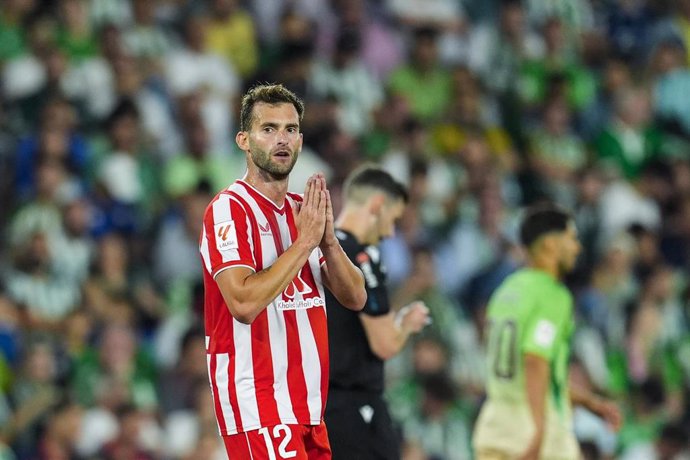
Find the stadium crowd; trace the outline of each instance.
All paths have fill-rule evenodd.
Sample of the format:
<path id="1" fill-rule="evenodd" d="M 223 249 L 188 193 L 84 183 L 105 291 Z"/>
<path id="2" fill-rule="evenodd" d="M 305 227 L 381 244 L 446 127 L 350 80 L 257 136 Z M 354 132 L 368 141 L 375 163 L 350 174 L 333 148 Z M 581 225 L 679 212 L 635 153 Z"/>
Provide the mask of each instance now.
<path id="1" fill-rule="evenodd" d="M 575 429 L 586 459 L 648 460 L 690 458 L 690 286 L 690 0 L 1 0 L 0 15 L 0 459 L 224 459 L 208 385 L 202 321 L 203 292 L 198 240 L 204 209 L 215 193 L 243 174 L 246 160 L 234 143 L 240 94 L 257 82 L 281 82 L 305 99 L 304 147 L 289 184 L 299 193 L 316 170 L 326 174 L 337 213 L 340 186 L 346 175 L 365 160 L 378 163 L 410 188 L 410 201 L 395 236 L 381 245 L 395 307 L 422 298 L 431 311 L 433 323 L 387 366 L 388 399 L 404 437 L 404 460 L 470 460 L 470 434 L 484 392 L 484 310 L 490 292 L 521 263 L 523 255 L 516 239 L 516 220 L 525 205 L 548 199 L 574 211 L 585 248 L 569 284 L 576 298 L 577 329 L 572 343 L 571 380 L 617 399 L 625 414 L 625 424 L 617 435 L 586 411 L 575 411 Z"/>

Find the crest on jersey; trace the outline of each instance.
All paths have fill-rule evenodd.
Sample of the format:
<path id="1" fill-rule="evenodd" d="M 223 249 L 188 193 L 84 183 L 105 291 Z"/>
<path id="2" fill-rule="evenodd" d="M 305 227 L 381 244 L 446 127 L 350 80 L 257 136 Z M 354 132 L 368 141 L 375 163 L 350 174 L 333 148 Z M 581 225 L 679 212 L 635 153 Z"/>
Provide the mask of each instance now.
<path id="1" fill-rule="evenodd" d="M 226 221 L 214 225 L 214 231 L 217 249 L 220 251 L 224 251 L 238 248 L 238 241 L 234 221 Z"/>

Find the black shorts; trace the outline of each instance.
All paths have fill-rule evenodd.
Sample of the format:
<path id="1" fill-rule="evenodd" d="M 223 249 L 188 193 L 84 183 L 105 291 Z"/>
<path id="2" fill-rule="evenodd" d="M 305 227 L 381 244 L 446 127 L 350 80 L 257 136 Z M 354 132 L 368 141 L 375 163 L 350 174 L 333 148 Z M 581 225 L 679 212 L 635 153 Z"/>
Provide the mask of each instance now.
<path id="1" fill-rule="evenodd" d="M 400 436 L 394 425 L 389 413 L 385 402 L 381 396 L 377 394 L 336 390 L 330 389 L 325 415 L 325 419 L 334 460 L 400 460 Z"/>

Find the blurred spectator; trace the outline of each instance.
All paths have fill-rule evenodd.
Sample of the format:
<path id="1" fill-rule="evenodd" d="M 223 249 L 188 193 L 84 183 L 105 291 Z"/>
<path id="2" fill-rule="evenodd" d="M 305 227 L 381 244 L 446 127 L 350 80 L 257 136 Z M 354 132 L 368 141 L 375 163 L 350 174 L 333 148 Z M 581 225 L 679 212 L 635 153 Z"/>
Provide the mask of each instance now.
<path id="1" fill-rule="evenodd" d="M 370 73 L 379 81 L 386 81 L 391 71 L 399 66 L 403 58 L 403 46 L 401 34 L 394 27 L 387 11 L 383 11 L 383 4 L 376 5 L 364 0 L 340 0 L 334 2 L 335 12 L 339 20 L 338 29 L 341 34 L 349 31 L 356 32 L 360 37 L 362 62 Z"/>
<path id="2" fill-rule="evenodd" d="M 242 177 L 245 167 L 239 154 L 232 152 L 216 152 L 211 150 L 208 132 L 204 122 L 198 118 L 184 125 L 185 150 L 169 160 L 163 169 L 163 189 L 171 199 L 177 199 L 193 192 L 204 186 L 214 193 L 224 188 L 234 180 Z"/>
<path id="3" fill-rule="evenodd" d="M 426 377 L 422 383 L 422 392 L 418 409 L 410 418 L 406 418 L 403 423 L 403 429 L 406 439 L 416 442 L 432 457 L 450 460 L 467 460 L 471 458 L 469 417 L 466 410 L 458 400 L 457 392 L 451 379 L 442 373 Z"/>
<path id="4" fill-rule="evenodd" d="M 158 391 L 160 395 L 160 409 L 166 416 L 174 411 L 193 410 L 196 406 L 200 391 L 200 384 L 204 383 L 203 390 L 211 396 L 207 383 L 207 367 L 205 352 L 205 337 L 203 331 L 192 327 L 183 337 L 180 346 L 180 353 L 176 364 L 173 368 L 161 375 L 160 384 Z M 213 403 L 209 404 L 212 408 Z"/>
<path id="5" fill-rule="evenodd" d="M 539 182 L 537 186 L 545 197 L 570 208 L 575 205 L 575 183 L 577 171 L 587 163 L 588 159 L 584 144 L 573 132 L 571 122 L 571 113 L 567 105 L 561 100 L 555 99 L 546 103 L 540 125 L 531 133 L 528 157 L 529 164 Z"/>
<path id="6" fill-rule="evenodd" d="M 607 17 L 607 33 L 609 41 L 614 51 L 627 58 L 641 62 L 649 51 L 651 43 L 654 21 L 655 17 L 646 0 L 615 0 L 608 6 Z"/>
<path id="7" fill-rule="evenodd" d="M 200 270 L 200 264 L 190 263 L 198 251 L 198 236 L 201 229 L 200 224 L 203 220 L 203 214 L 212 196 L 210 191 L 202 187 L 180 197 L 180 210 L 176 213 L 163 220 L 153 252 L 155 263 L 153 270 L 156 279 L 160 285 L 169 288 L 176 282 L 186 282 L 191 283 L 201 281 Z"/>
<path id="8" fill-rule="evenodd" d="M 514 75 L 519 71 L 523 61 L 530 61 L 542 58 L 544 51 L 544 47 L 541 37 L 531 31 L 525 20 L 523 7 L 520 0 L 501 2 L 498 24 L 489 23 L 480 25 L 474 29 L 469 50 L 469 66 L 480 75 L 488 88 L 501 94 L 515 85 Z"/>
<path id="9" fill-rule="evenodd" d="M 578 54 L 569 47 L 570 42 L 568 38 L 566 27 L 562 19 L 552 17 L 542 24 L 541 29 L 545 47 L 544 57 L 539 57 L 525 62 L 520 71 L 520 80 L 518 84 L 518 91 L 523 101 L 529 106 L 534 106 L 553 98 L 563 98 L 574 110 L 580 110 L 592 103 L 596 89 L 594 76 L 588 68 L 582 63 Z M 585 4 L 586 0 L 572 0 Z"/>
<path id="10" fill-rule="evenodd" d="M 149 445 L 146 439 L 146 424 L 150 423 L 145 414 L 139 411 L 136 407 L 129 405 L 121 406 L 117 411 L 117 416 L 120 428 L 118 436 L 113 440 L 107 443 L 100 452 L 100 456 L 106 460 L 118 460 L 122 459 L 143 460 L 155 460 L 161 458 L 159 454 Z M 157 449 L 163 447 L 158 444 Z"/>
<path id="11" fill-rule="evenodd" d="M 97 392 L 108 382 L 115 382 L 126 385 L 129 396 L 127 403 L 133 404 L 140 408 L 150 410 L 157 406 L 157 397 L 155 389 L 155 371 L 152 360 L 144 350 L 138 348 L 137 340 L 131 327 L 121 323 L 112 322 L 104 326 L 97 348 L 87 351 L 76 365 L 72 386 L 76 398 L 86 406 L 92 406 L 96 401 Z"/>
<path id="12" fill-rule="evenodd" d="M 203 445 L 211 458 L 225 458 L 226 454 L 223 446 L 217 435 L 217 424 L 214 413 L 212 394 L 204 377 L 204 381 L 197 381 L 195 385 L 189 388 L 192 392 L 188 395 L 193 397 L 190 407 L 177 409 L 168 414 L 165 428 L 166 454 L 175 458 L 201 459 L 201 455 L 196 449 Z M 216 435 L 211 437 L 209 434 Z"/>
<path id="13" fill-rule="evenodd" d="M 619 435 L 619 446 L 620 456 L 624 457 L 629 452 L 634 452 L 637 446 L 648 446 L 653 443 L 661 431 L 664 424 L 668 422 L 668 416 L 664 411 L 664 405 L 666 401 L 666 393 L 662 382 L 656 378 L 651 378 L 634 387 L 630 396 L 628 411 L 624 424 Z"/>
<path id="14" fill-rule="evenodd" d="M 344 31 L 338 37 L 333 59 L 329 62 L 320 60 L 315 62 L 311 75 L 310 82 L 316 96 L 323 98 L 335 97 L 339 105 L 338 112 L 338 120 L 340 128 L 349 134 L 356 135 L 362 134 L 371 124 L 372 119 L 371 114 L 381 103 L 383 97 L 381 84 L 367 71 L 361 58 L 361 38 L 358 33 L 351 31 Z"/>
<path id="15" fill-rule="evenodd" d="M 17 57 L 25 53 L 26 45 L 26 38 L 23 33 L 26 19 L 36 6 L 36 0 L 9 0 L 3 3 L 2 11 L 0 14 L 0 62 Z"/>
<path id="16" fill-rule="evenodd" d="M 114 56 L 110 63 L 114 78 L 111 110 L 119 100 L 130 100 L 135 104 L 140 116 L 143 144 L 159 157 L 167 159 L 176 155 L 181 147 L 181 140 L 176 127 L 171 110 L 170 104 L 166 96 L 146 82 L 145 77 L 134 58 L 125 54 Z"/>
<path id="17" fill-rule="evenodd" d="M 527 15 L 530 23 L 536 26 L 542 26 L 552 19 L 557 18 L 565 27 L 570 39 L 578 41 L 587 33 L 592 31 L 595 25 L 595 20 L 591 2 L 587 0 L 562 0 L 546 2 L 538 0 L 527 0 L 526 5 Z"/>
<path id="18" fill-rule="evenodd" d="M 415 29 L 411 46 L 409 63 L 402 66 L 395 70 L 390 76 L 388 84 L 392 91 L 405 97 L 409 103 L 413 115 L 424 121 L 429 121 L 439 117 L 447 107 L 451 96 L 451 84 L 449 72 L 440 65 L 438 54 L 438 30 L 426 27 Z"/>
<path id="19" fill-rule="evenodd" d="M 450 0 L 387 0 L 386 4 L 392 15 L 406 27 L 412 29 L 423 27 L 429 27 L 439 30 L 438 44 L 440 60 L 446 64 L 455 64 L 467 62 L 470 23 L 466 20 L 463 3 Z"/>
<path id="20" fill-rule="evenodd" d="M 397 291 L 393 293 L 392 304 L 397 305 L 405 305 L 416 299 L 422 300 L 428 306 L 432 324 L 420 332 L 420 337 L 432 336 L 439 339 L 448 346 L 449 362 L 449 373 L 461 386 L 466 395 L 475 397 L 483 391 L 484 376 L 483 353 L 481 340 L 473 322 L 467 318 L 453 299 L 444 294 L 439 285 L 433 255 L 430 248 L 423 246 L 416 246 L 412 253 L 412 266 L 410 274 L 401 284 Z"/>
<path id="21" fill-rule="evenodd" d="M 42 230 L 34 230 L 23 243 L 16 247 L 16 251 L 11 272 L 7 276 L 7 289 L 12 300 L 21 306 L 23 322 L 28 327 L 35 330 L 43 330 L 57 332 L 61 322 L 70 312 L 78 306 L 81 296 L 78 280 L 68 278 L 56 270 L 50 235 Z"/>
<path id="22" fill-rule="evenodd" d="M 690 89 L 690 71 L 687 66 L 687 56 L 685 48 L 677 40 L 661 42 L 654 51 L 653 60 L 655 79 L 653 88 L 654 94 L 654 106 L 656 114 L 662 118 L 667 128 L 681 133 L 686 136 L 690 136 L 690 111 L 687 106 L 681 102 Z"/>
<path id="23" fill-rule="evenodd" d="M 592 141 L 599 135 L 603 127 L 614 117 L 614 113 L 616 100 L 618 94 L 631 86 L 633 79 L 631 68 L 626 59 L 618 55 L 613 54 L 608 56 L 603 64 L 603 68 L 598 86 L 597 96 L 580 114 L 578 121 L 579 130 L 587 141 Z"/>
<path id="24" fill-rule="evenodd" d="M 57 34 L 57 44 L 70 60 L 78 61 L 95 56 L 98 52 L 98 44 L 90 22 L 89 5 L 86 0 L 61 0 L 59 3 L 59 15 L 62 23 Z"/>
<path id="25" fill-rule="evenodd" d="M 146 78 L 156 78 L 162 74 L 161 59 L 173 49 L 173 40 L 170 36 L 157 22 L 155 12 L 158 2 L 149 0 L 131 0 L 133 15 L 133 20 L 123 31 L 123 42 L 127 51 L 137 58 Z"/>
<path id="26" fill-rule="evenodd" d="M 46 422 L 44 430 L 35 453 L 36 458 L 55 459 L 68 459 L 75 458 L 76 453 L 75 448 L 75 444 L 78 437 L 82 421 L 82 416 L 83 412 L 80 406 L 72 402 L 66 401 L 56 406 L 52 411 Z"/>
<path id="27" fill-rule="evenodd" d="M 614 112 L 608 124 L 595 141 L 595 147 L 599 160 L 607 170 L 628 180 L 633 180 L 638 178 L 641 171 L 646 164 L 660 153 L 662 141 L 662 134 L 651 124 L 651 103 L 649 94 L 646 90 L 639 88 L 628 88 L 616 95 L 614 108 Z"/>
<path id="28" fill-rule="evenodd" d="M 90 3 L 89 8 L 91 21 L 94 27 L 103 27 L 109 25 L 120 27 L 128 25 L 132 20 L 132 7 L 131 2 L 124 2 L 117 0 L 86 0 Z"/>
<path id="29" fill-rule="evenodd" d="M 637 444 L 625 451 L 620 460 L 662 460 L 666 459 L 679 460 L 686 460 L 690 458 L 690 452 L 688 452 L 687 429 L 684 425 L 669 423 L 663 426 L 660 433 L 659 438 L 651 442 Z"/>
<path id="30" fill-rule="evenodd" d="M 102 237 L 99 243 L 98 253 L 95 266 L 89 278 L 84 284 L 85 306 L 97 322 L 105 324 L 115 321 L 140 321 L 139 325 L 149 327 L 157 320 L 162 312 L 162 303 L 158 295 L 154 290 L 147 275 L 132 259 L 131 248 L 122 236 L 115 234 L 109 234 Z"/>
<path id="31" fill-rule="evenodd" d="M 97 204 L 103 213 L 102 220 L 103 231 L 108 229 L 132 233 L 150 223 L 150 214 L 157 209 L 159 196 L 158 171 L 151 155 L 141 147 L 140 114 L 133 102 L 125 99 L 117 105 L 107 120 L 108 137 L 110 150 L 106 156 L 102 158 L 97 166 L 97 182 L 105 193 Z"/>
<path id="32" fill-rule="evenodd" d="M 212 149 L 219 152 L 226 152 L 230 147 L 230 132 L 234 125 L 232 114 L 234 105 L 238 96 L 239 82 L 238 76 L 234 68 L 220 56 L 206 50 L 206 18 L 198 15 L 193 15 L 185 18 L 183 28 L 183 45 L 170 52 L 165 58 L 165 76 L 172 95 L 181 96 L 196 92 L 200 92 L 202 99 L 202 116 L 208 130 Z"/>
<path id="33" fill-rule="evenodd" d="M 43 162 L 53 162 L 63 164 L 66 172 L 70 173 L 73 183 L 85 186 L 82 178 L 89 160 L 89 150 L 83 136 L 75 130 L 78 121 L 74 109 L 65 99 L 57 98 L 46 102 L 41 111 L 41 119 L 38 132 L 21 139 L 18 143 L 15 162 L 16 174 L 16 192 L 21 201 L 36 197 L 37 184 L 35 174 L 37 164 Z"/>
<path id="34" fill-rule="evenodd" d="M 211 15 L 207 30 L 206 42 L 208 49 L 224 57 L 238 73 L 240 77 L 245 78 L 251 77 L 257 69 L 259 59 L 258 44 L 254 23 L 251 17 L 240 5 L 238 0 L 211 0 Z"/>
<path id="35" fill-rule="evenodd" d="M 63 395 L 63 391 L 58 384 L 58 369 L 55 355 L 50 342 L 43 340 L 37 339 L 33 342 L 28 344 L 24 353 L 20 372 L 14 385 L 10 396 L 14 410 L 14 417 L 6 427 L 8 431 L 8 436 L 20 457 L 38 453 L 36 449 L 41 443 L 41 426 L 46 422 L 50 424 L 51 408 L 60 402 Z"/>

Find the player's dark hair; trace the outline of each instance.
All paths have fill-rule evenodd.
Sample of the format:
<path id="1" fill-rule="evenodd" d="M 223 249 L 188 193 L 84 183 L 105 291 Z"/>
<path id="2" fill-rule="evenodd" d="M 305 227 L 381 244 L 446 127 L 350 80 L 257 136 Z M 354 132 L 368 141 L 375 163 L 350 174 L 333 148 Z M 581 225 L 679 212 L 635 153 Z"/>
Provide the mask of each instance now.
<path id="1" fill-rule="evenodd" d="M 288 103 L 293 105 L 298 113 L 299 120 L 301 123 L 304 112 L 304 103 L 296 94 L 286 88 L 281 84 L 263 84 L 254 86 L 246 92 L 242 99 L 240 115 L 240 131 L 249 131 L 253 120 L 253 109 L 256 103 L 261 102 L 273 105 L 284 103 Z"/>
<path id="2" fill-rule="evenodd" d="M 358 168 L 351 173 L 346 180 L 344 186 L 345 195 L 348 200 L 353 199 L 358 190 L 365 188 L 373 189 L 384 192 L 390 199 L 397 200 L 401 200 L 407 204 L 409 197 L 408 193 L 404 185 L 397 181 L 387 172 L 379 167 L 368 164 Z"/>
<path id="3" fill-rule="evenodd" d="M 565 231 L 572 220 L 571 214 L 564 210 L 549 204 L 541 204 L 529 208 L 526 212 L 520 228 L 520 238 L 523 245 L 528 248 L 543 235 L 554 232 L 560 232 Z"/>

